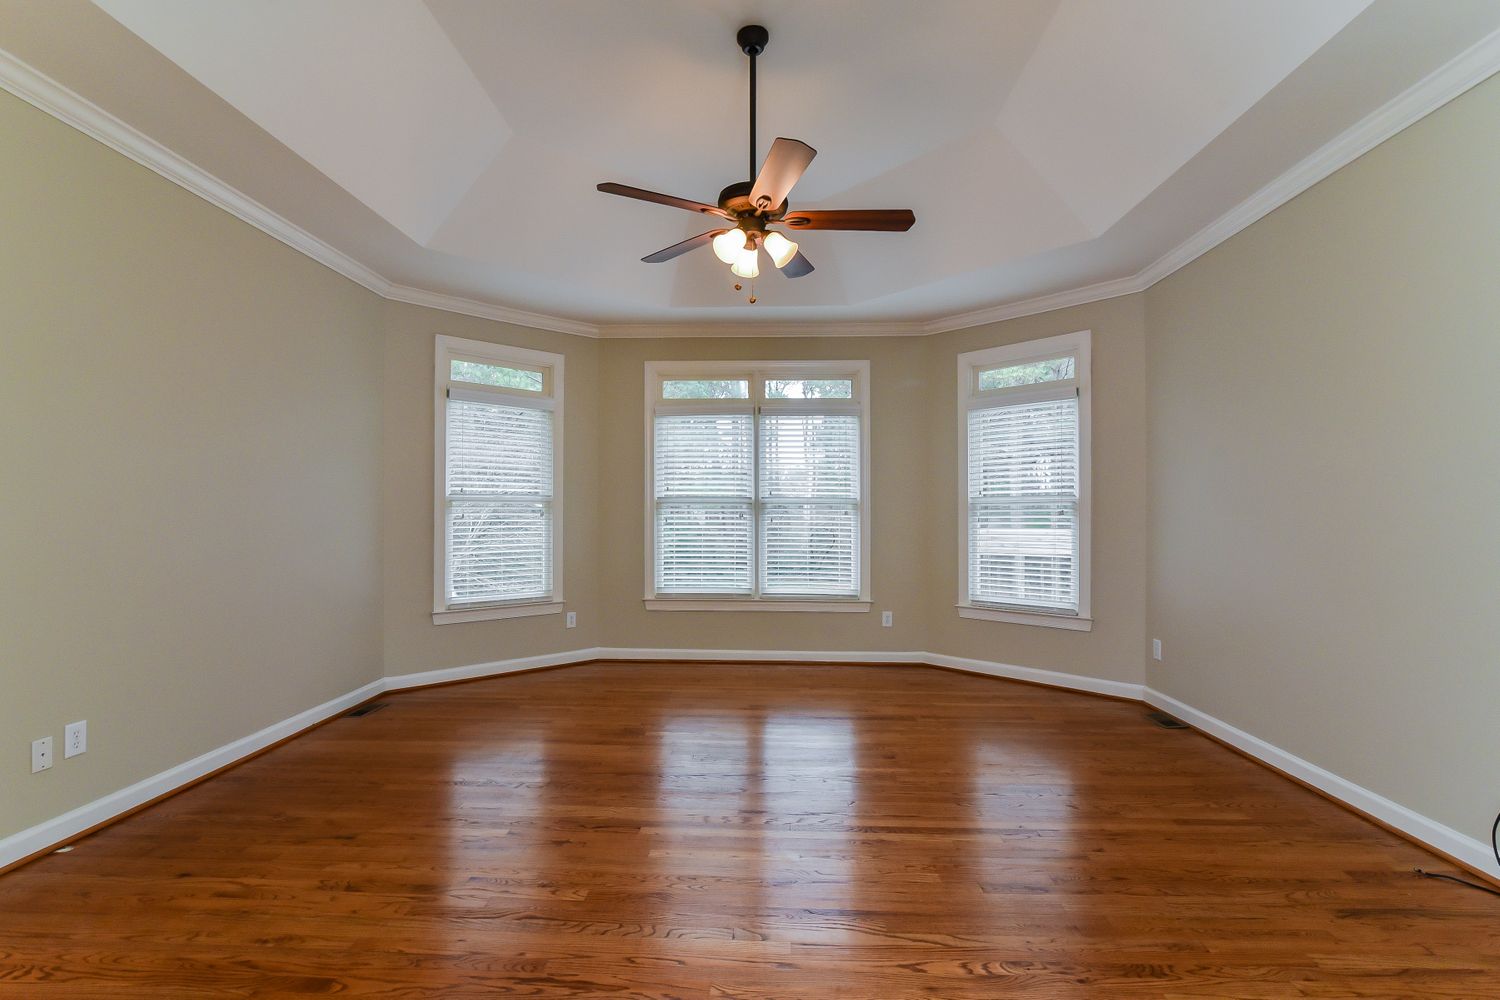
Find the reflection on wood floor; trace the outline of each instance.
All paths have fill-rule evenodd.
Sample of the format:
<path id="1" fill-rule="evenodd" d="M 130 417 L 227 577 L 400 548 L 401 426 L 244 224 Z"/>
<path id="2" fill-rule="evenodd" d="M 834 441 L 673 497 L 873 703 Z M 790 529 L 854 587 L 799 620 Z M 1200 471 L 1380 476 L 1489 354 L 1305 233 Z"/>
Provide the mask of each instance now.
<path id="1" fill-rule="evenodd" d="M 337 721 L 56 854 L 0 878 L 0 998 L 213 998 L 238 996 L 739 998 L 1500 997 L 1500 899 L 1412 876 L 1414 865 L 1447 869 L 1437 859 L 1196 734 L 1152 727 L 1143 706 L 923 668 L 672 664 L 598 664 L 394 695 L 380 713 Z"/>

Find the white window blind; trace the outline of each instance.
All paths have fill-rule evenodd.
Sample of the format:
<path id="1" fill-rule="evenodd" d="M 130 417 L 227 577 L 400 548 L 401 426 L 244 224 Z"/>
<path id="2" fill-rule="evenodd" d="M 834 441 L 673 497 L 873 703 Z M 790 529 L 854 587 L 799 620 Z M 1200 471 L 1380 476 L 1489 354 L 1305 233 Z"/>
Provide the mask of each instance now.
<path id="1" fill-rule="evenodd" d="M 1090 578 L 1091 334 L 1087 330 L 960 354 L 957 359 L 960 461 L 958 465 L 959 532 L 958 617 L 1086 631 L 1092 629 Z"/>
<path id="2" fill-rule="evenodd" d="M 1034 610 L 1078 614 L 1080 602 L 1079 503 L 1079 399 L 1072 390 L 1063 398 L 976 407 L 967 412 L 968 495 L 968 595 L 971 602 Z"/>
<path id="3" fill-rule="evenodd" d="M 656 496 L 655 535 L 656 588 L 658 592 L 698 594 L 750 594 L 752 586 L 754 472 L 753 427 L 750 413 L 720 414 L 660 414 L 655 421 L 654 483 Z"/>
<path id="4" fill-rule="evenodd" d="M 544 598 L 552 591 L 553 412 L 510 403 L 448 398 L 446 412 L 446 517 L 447 602 L 448 606 Z"/>
<path id="5" fill-rule="evenodd" d="M 777 610 L 868 610 L 865 486 L 865 425 L 868 402 L 868 362 L 786 362 L 670 364 L 647 365 L 650 501 L 648 550 L 653 558 L 646 577 L 647 601 L 663 607 L 677 597 L 696 610 L 768 605 Z"/>
<path id="6" fill-rule="evenodd" d="M 434 625 L 562 613 L 561 556 L 564 357 L 557 354 L 442 335 L 434 336 L 434 538 L 432 588 Z"/>
<path id="7" fill-rule="evenodd" d="M 859 527 L 860 449 L 859 419 L 856 415 L 804 413 L 763 413 L 759 420 L 761 523 L 761 592 L 770 595 L 818 595 L 851 597 L 859 595 Z"/>

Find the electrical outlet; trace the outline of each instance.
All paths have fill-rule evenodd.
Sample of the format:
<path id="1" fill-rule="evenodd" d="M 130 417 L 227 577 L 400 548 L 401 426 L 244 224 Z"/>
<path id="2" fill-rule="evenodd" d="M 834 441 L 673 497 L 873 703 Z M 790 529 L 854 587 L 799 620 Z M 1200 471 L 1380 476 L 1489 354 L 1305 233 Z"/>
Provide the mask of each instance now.
<path id="1" fill-rule="evenodd" d="M 64 753 L 65 758 L 70 758 L 85 753 L 87 749 L 87 724 L 86 719 L 66 725 L 65 730 Z"/>
<path id="2" fill-rule="evenodd" d="M 893 611 L 882 611 L 881 618 L 881 625 L 884 627 L 893 627 Z"/>
<path id="3" fill-rule="evenodd" d="M 32 761 L 31 772 L 36 773 L 49 769 L 53 766 L 53 746 L 52 737 L 48 736 L 33 741 L 31 745 L 32 753 Z"/>
<path id="4" fill-rule="evenodd" d="M 569 629 L 575 628 L 577 625 L 577 613 L 572 611 L 567 611 L 565 618 L 565 627 Z"/>
<path id="5" fill-rule="evenodd" d="M 1152 655 L 1154 660 L 1158 661 L 1162 661 L 1162 644 L 1160 639 L 1153 638 L 1152 643 Z"/>

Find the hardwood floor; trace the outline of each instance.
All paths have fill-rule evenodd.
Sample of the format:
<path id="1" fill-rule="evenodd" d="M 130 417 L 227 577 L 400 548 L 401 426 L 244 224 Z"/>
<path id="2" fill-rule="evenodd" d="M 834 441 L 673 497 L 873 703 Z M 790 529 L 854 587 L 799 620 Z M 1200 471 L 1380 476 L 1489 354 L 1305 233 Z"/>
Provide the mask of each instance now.
<path id="1" fill-rule="evenodd" d="M 0 998 L 419 997 L 1062 998 L 1500 997 L 1500 899 L 1410 874 L 1414 865 L 1449 870 L 1433 857 L 1195 733 L 1156 729 L 1137 705 L 923 668 L 601 664 L 392 695 L 379 713 L 340 720 L 0 879 Z"/>

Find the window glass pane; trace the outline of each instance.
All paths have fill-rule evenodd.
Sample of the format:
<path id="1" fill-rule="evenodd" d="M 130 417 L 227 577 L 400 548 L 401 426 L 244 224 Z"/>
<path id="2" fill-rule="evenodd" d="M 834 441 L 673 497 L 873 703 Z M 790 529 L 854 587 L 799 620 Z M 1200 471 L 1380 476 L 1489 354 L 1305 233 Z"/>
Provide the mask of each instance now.
<path id="1" fill-rule="evenodd" d="M 447 602 L 451 605 L 498 602 L 543 597 L 551 593 L 551 498 L 553 487 L 552 412 L 528 407 L 452 399 L 447 401 L 446 452 L 446 520 Z"/>
<path id="2" fill-rule="evenodd" d="M 765 398 L 776 399 L 852 399 L 852 379 L 765 379 Z"/>
<path id="3" fill-rule="evenodd" d="M 856 596 L 859 591 L 858 567 L 859 513 L 857 506 L 776 503 L 765 506 L 762 527 L 762 592 L 768 595 L 823 596 Z"/>
<path id="4" fill-rule="evenodd" d="M 654 474 L 657 503 L 655 532 L 656 592 L 678 594 L 738 594 L 751 592 L 753 528 L 753 423 L 750 413 L 705 415 L 658 414 L 654 424 Z"/>
<path id="5" fill-rule="evenodd" d="M 664 399 L 749 399 L 749 383 L 747 379 L 665 379 L 662 385 L 662 394 Z"/>
<path id="6" fill-rule="evenodd" d="M 1078 564 L 1079 527 L 1077 517 L 1079 479 L 1078 400 L 1070 398 L 973 410 L 968 414 L 969 596 L 973 602 L 1052 611 L 1076 611 L 1079 591 Z"/>
<path id="7" fill-rule="evenodd" d="M 1047 495 L 1076 498 L 1078 487 L 1078 402 L 1074 396 L 1065 399 L 973 410 L 968 415 L 968 493 L 971 498 L 993 498 Z"/>
<path id="8" fill-rule="evenodd" d="M 516 600 L 547 596 L 551 591 L 551 504 L 547 503 L 480 500 L 450 503 L 447 514 L 448 560 L 448 604 L 456 604 Z"/>
<path id="9" fill-rule="evenodd" d="M 655 491 L 659 498 L 686 497 L 752 498 L 753 467 L 751 415 L 747 413 L 715 415 L 658 415 L 655 421 Z"/>
<path id="10" fill-rule="evenodd" d="M 858 416 L 844 415 L 766 413 L 760 418 L 761 457 L 760 478 L 761 496 L 767 499 L 857 499 L 859 495 L 860 461 Z"/>
<path id="11" fill-rule="evenodd" d="M 541 392 L 544 388 L 544 377 L 541 371 L 453 359 L 450 363 L 450 379 L 490 386 Z"/>
<path id="12" fill-rule="evenodd" d="M 969 583 L 971 600 L 976 602 L 1051 610 L 1075 611 L 1078 603 L 1077 505 L 1075 501 L 979 504 L 971 508 L 969 531 L 970 536 Z"/>
<path id="13" fill-rule="evenodd" d="M 859 540 L 860 450 L 859 418 L 853 415 L 764 413 L 760 419 L 760 488 L 765 501 L 761 524 L 761 587 L 764 594 L 788 596 L 857 596 L 859 589 L 858 555 Z"/>
<path id="14" fill-rule="evenodd" d="M 658 593 L 687 594 L 743 594 L 751 591 L 752 508 L 750 504 L 715 504 L 687 501 L 658 504 L 656 516 L 656 589 Z"/>
<path id="15" fill-rule="evenodd" d="M 1036 362 L 985 369 L 979 372 L 979 389 L 984 390 L 1011 387 L 1071 379 L 1075 377 L 1075 358 L 1070 356 Z"/>
<path id="16" fill-rule="evenodd" d="M 553 487 L 552 413 L 527 407 L 450 399 L 447 405 L 447 495 L 515 495 L 551 497 Z"/>

